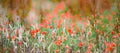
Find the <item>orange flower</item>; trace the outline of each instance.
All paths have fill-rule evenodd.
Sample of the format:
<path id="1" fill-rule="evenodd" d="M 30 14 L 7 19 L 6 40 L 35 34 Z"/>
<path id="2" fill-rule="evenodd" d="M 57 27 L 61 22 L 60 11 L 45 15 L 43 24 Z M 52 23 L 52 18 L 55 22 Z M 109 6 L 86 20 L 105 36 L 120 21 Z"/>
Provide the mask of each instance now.
<path id="1" fill-rule="evenodd" d="M 117 45 L 114 43 L 112 43 L 111 46 L 114 47 Z"/>
<path id="2" fill-rule="evenodd" d="M 66 53 L 71 53 L 70 49 L 68 49 L 67 48 Z"/>
<path id="3" fill-rule="evenodd" d="M 50 26 L 48 26 L 46 27 L 52 29 L 54 27 Z"/>
<path id="4" fill-rule="evenodd" d="M 70 11 L 67 11 L 65 14 L 66 19 L 67 18 L 71 18 L 71 14 Z"/>
<path id="5" fill-rule="evenodd" d="M 58 19 L 57 28 L 59 28 L 61 27 L 61 24 L 62 20 L 60 19 L 59 21 Z"/>
<path id="6" fill-rule="evenodd" d="M 100 18 L 104 18 L 104 16 L 102 15 L 100 15 Z"/>
<path id="7" fill-rule="evenodd" d="M 64 32 L 61 32 L 61 34 L 64 34 Z"/>
<path id="8" fill-rule="evenodd" d="M 6 48 L 3 48 L 4 51 L 6 51 Z"/>
<path id="9" fill-rule="evenodd" d="M 58 23 L 57 28 L 60 28 L 60 24 L 59 25 Z"/>
<path id="10" fill-rule="evenodd" d="M 42 35 L 46 35 L 48 33 L 44 31 L 45 32 L 41 32 Z"/>
<path id="11" fill-rule="evenodd" d="M 20 46 L 24 43 L 21 41 L 19 41 L 18 44 Z"/>
<path id="12" fill-rule="evenodd" d="M 112 47 L 108 47 L 105 49 L 105 53 L 107 53 L 111 51 L 112 49 Z"/>
<path id="13" fill-rule="evenodd" d="M 91 42 L 88 47 L 88 50 L 91 50 L 93 46 L 93 44 Z"/>
<path id="14" fill-rule="evenodd" d="M 72 23 L 71 26 L 71 28 L 74 28 L 76 24 L 77 23 Z"/>
<path id="15" fill-rule="evenodd" d="M 88 50 L 84 53 L 93 53 L 89 50 Z"/>
<path id="16" fill-rule="evenodd" d="M 62 44 L 62 40 L 56 40 L 55 43 L 56 46 L 60 46 Z"/>
<path id="17" fill-rule="evenodd" d="M 91 51 L 93 44 L 91 42 L 88 47 L 86 52 L 84 53 L 93 53 Z"/>
<path id="18" fill-rule="evenodd" d="M 35 36 L 35 31 L 33 30 L 30 31 L 32 37 L 34 38 Z"/>
<path id="19" fill-rule="evenodd" d="M 120 36 L 120 33 L 118 33 L 118 36 Z"/>
<path id="20" fill-rule="evenodd" d="M 66 49 L 70 49 L 70 48 L 67 44 L 65 47 Z"/>
<path id="21" fill-rule="evenodd" d="M 52 13 L 56 15 L 59 11 L 60 10 L 64 10 L 65 7 L 64 2 L 60 2 L 62 3 L 57 4 L 53 10 L 53 12 Z"/>
<path id="22" fill-rule="evenodd" d="M 15 34 L 13 37 L 12 35 L 12 40 L 13 42 L 16 38 Z"/>
<path id="23" fill-rule="evenodd" d="M 114 43 L 107 42 L 109 43 L 105 42 L 105 44 L 107 48 L 105 49 L 105 53 L 107 53 L 113 50 L 113 48 L 117 45 Z"/>
<path id="24" fill-rule="evenodd" d="M 116 15 L 116 12 L 112 12 L 112 15 Z"/>
<path id="25" fill-rule="evenodd" d="M 71 34 L 73 33 L 71 29 L 67 29 L 68 33 Z"/>
<path id="26" fill-rule="evenodd" d="M 82 47 L 83 45 L 82 41 L 81 43 L 80 41 L 78 44 L 78 47 Z"/>
<path id="27" fill-rule="evenodd" d="M 39 29 L 36 29 L 35 31 L 36 33 L 39 32 Z"/>
<path id="28" fill-rule="evenodd" d="M 34 34 L 30 36 L 33 38 L 35 38 L 35 34 Z"/>
<path id="29" fill-rule="evenodd" d="M 77 25 L 76 29 L 77 34 L 80 30 L 78 26 Z"/>
<path id="30" fill-rule="evenodd" d="M 113 31 L 110 33 L 113 35 L 116 33 Z"/>
<path id="31" fill-rule="evenodd" d="M 53 51 L 56 53 L 57 53 L 61 52 L 58 50 Z"/>
<path id="32" fill-rule="evenodd" d="M 48 20 L 44 19 L 43 18 L 42 23 L 46 23 L 47 21 Z"/>
<path id="33" fill-rule="evenodd" d="M 88 31 L 87 34 L 90 35 L 93 33 L 90 31 Z"/>
<path id="34" fill-rule="evenodd" d="M 38 33 L 39 31 L 39 29 L 35 29 L 37 30 L 31 30 L 30 32 L 32 37 L 34 38 L 35 37 L 35 33 Z"/>
<path id="35" fill-rule="evenodd" d="M 110 14 L 108 17 L 107 15 L 107 20 L 111 21 L 112 20 L 112 16 Z"/>

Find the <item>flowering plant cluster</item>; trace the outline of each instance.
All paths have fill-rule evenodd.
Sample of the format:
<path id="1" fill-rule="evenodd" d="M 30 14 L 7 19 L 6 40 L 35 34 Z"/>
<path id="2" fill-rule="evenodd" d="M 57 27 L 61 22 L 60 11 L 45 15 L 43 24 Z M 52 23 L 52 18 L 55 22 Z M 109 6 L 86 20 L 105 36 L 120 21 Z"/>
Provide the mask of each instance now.
<path id="1" fill-rule="evenodd" d="M 42 18 L 40 22 L 26 24 L 19 19 L 18 19 L 14 22 L 9 21 L 7 18 L 1 17 L 0 18 L 0 53 L 119 53 L 120 51 L 120 17 L 119 15 L 120 13 L 115 11 L 116 10 L 106 11 L 105 11 L 100 14 L 95 13 L 88 16 L 85 16 L 81 14 L 72 14 L 67 5 L 63 2 L 56 4 L 54 8 L 49 12 L 51 13 L 46 13 L 46 15 L 42 17 L 40 18 Z M 38 18 L 36 17 L 35 17 L 33 18 Z M 33 22 L 31 21 L 30 21 L 28 22 Z M 30 17 L 29 15 L 28 17 Z M 16 16 L 15 18 L 17 18 Z M 18 18 L 20 18 L 19 16 Z"/>

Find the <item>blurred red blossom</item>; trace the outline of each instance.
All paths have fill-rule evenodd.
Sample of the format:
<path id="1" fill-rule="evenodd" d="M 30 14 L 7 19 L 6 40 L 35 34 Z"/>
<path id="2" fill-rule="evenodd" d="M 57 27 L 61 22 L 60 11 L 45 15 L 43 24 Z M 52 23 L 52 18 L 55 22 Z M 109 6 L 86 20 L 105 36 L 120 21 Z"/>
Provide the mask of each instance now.
<path id="1" fill-rule="evenodd" d="M 80 41 L 78 44 L 78 47 L 82 47 L 83 45 L 82 41 L 81 43 Z"/>
<path id="2" fill-rule="evenodd" d="M 57 40 L 54 42 L 56 46 L 60 46 L 62 44 L 62 40 Z"/>

